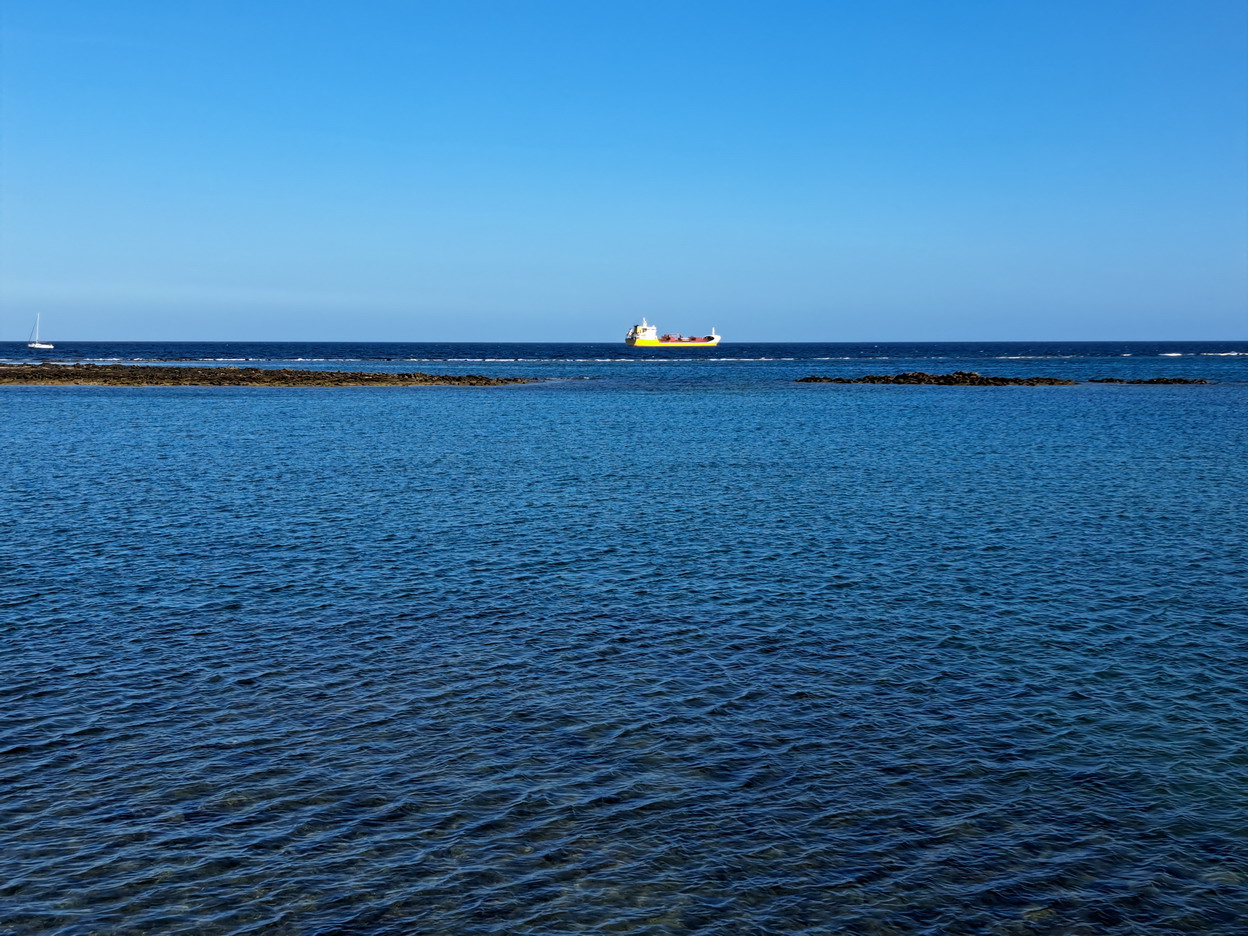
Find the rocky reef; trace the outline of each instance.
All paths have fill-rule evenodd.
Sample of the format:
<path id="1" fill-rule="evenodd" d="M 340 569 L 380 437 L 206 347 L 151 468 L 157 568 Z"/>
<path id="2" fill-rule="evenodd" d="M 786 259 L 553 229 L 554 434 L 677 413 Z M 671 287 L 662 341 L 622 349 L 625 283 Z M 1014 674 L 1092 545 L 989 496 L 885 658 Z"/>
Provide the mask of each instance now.
<path id="1" fill-rule="evenodd" d="M 799 378 L 797 382 L 810 383 L 874 384 L 931 385 L 944 386 L 1041 386 L 1074 385 L 1077 381 L 1047 377 L 1020 378 L 987 376 L 975 372 L 957 371 L 949 374 L 931 374 L 923 372 L 911 372 L 895 375 L 869 375 L 857 378 L 811 376 Z"/>
<path id="2" fill-rule="evenodd" d="M 370 386 L 495 386 L 536 382 L 528 378 L 510 377 L 497 378 L 478 375 L 440 375 L 416 372 L 402 373 L 385 373 L 256 368 L 143 365 L 42 364 L 35 365 L 17 364 L 0 364 L 0 384 L 147 386 L 361 387 Z"/>
<path id="3" fill-rule="evenodd" d="M 1163 384 L 1167 385 L 1180 384 L 1208 384 L 1209 380 L 1198 378 L 1176 378 L 1127 379 L 1119 378 L 1090 378 L 1088 382 L 1097 383 L 1147 385 L 1158 385 Z"/>
<path id="4" fill-rule="evenodd" d="M 856 378 L 813 376 L 798 378 L 796 382 L 807 383 L 923 385 L 948 386 L 1066 386 L 1077 385 L 1079 381 L 1049 377 L 1030 377 L 1026 378 L 987 376 L 976 372 L 956 371 L 948 374 L 931 374 L 923 372 L 910 372 L 894 375 L 868 375 Z M 1129 384 L 1208 384 L 1206 379 L 1178 378 L 1162 378 L 1127 380 L 1120 378 L 1092 378 L 1089 382 Z"/>

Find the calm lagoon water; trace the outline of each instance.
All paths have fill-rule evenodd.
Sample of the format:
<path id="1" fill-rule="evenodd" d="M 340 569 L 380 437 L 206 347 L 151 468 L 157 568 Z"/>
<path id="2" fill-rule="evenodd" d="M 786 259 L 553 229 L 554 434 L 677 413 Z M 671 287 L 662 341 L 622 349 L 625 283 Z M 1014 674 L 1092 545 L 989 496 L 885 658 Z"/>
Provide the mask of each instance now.
<path id="1" fill-rule="evenodd" d="M 0 934 L 700 934 L 1243 933 L 1248 917 L 1248 536 L 1248 345 L 726 345 L 708 355 L 581 345 L 57 345 L 53 360 L 149 360 L 545 376 L 545 383 L 489 389 L 0 388 Z M 1029 376 L 1210 377 L 1211 386 L 978 388 L 799 385 L 795 377 L 917 370 Z"/>

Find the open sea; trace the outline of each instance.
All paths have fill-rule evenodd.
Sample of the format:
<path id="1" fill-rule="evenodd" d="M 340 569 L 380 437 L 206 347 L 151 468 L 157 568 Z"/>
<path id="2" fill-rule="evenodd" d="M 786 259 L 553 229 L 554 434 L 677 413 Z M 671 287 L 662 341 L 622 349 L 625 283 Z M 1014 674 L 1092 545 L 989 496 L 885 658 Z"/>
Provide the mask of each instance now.
<path id="1" fill-rule="evenodd" d="M 493 388 L 218 388 L 0 387 L 0 935 L 136 934 L 337 936 L 617 934 L 735 936 L 774 934 L 1241 934 L 1248 930 L 1248 343 L 726 344 L 716 349 L 630 349 L 621 344 L 74 343 L 48 352 L 0 344 L 0 359 L 529 375 L 542 382 Z M 795 384 L 803 375 L 858 376 L 914 370 L 1053 377 L 1207 377 L 1202 386 L 947 387 Z"/>

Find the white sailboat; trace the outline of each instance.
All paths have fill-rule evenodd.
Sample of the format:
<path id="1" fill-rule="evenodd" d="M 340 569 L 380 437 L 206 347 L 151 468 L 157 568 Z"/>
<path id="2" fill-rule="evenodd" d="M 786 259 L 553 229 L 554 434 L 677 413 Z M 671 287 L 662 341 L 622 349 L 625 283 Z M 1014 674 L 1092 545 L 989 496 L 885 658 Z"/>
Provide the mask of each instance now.
<path id="1" fill-rule="evenodd" d="M 50 349 L 54 348 L 54 344 L 40 342 L 39 337 L 39 315 L 37 312 L 35 325 L 31 335 L 31 339 L 26 346 L 33 349 Z"/>

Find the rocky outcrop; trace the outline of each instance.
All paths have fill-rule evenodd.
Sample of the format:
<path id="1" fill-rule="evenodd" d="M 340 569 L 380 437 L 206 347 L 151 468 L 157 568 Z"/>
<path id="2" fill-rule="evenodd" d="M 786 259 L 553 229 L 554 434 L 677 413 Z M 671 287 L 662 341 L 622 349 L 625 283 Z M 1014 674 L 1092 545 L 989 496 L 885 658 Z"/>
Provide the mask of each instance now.
<path id="1" fill-rule="evenodd" d="M 1042 377 L 1021 378 L 985 376 L 975 372 L 958 371 L 948 374 L 939 375 L 922 372 L 911 372 L 895 375 L 869 375 L 857 378 L 811 376 L 799 378 L 797 382 L 810 383 L 874 384 L 927 385 L 948 386 L 1055 386 L 1076 385 L 1076 381 L 1056 378 Z"/>
<path id="2" fill-rule="evenodd" d="M 1161 377 L 1149 379 L 1097 378 L 1090 378 L 1089 382 L 1097 383 L 1128 384 L 1136 385 L 1205 384 L 1209 383 L 1208 379 L 1192 378 L 1168 378 Z"/>
<path id="3" fill-rule="evenodd" d="M 1075 380 L 1047 377 L 1034 377 L 1024 378 L 985 376 L 975 372 L 958 371 L 941 375 L 920 372 L 911 372 L 895 375 L 869 375 L 857 378 L 810 376 L 797 379 L 801 383 L 877 384 L 953 386 L 1067 386 L 1079 384 Z M 1089 382 L 1119 384 L 1209 384 L 1205 378 L 1168 378 L 1136 379 L 1129 380 L 1121 378 L 1091 378 Z"/>
<path id="4" fill-rule="evenodd" d="M 0 384 L 67 384 L 127 386 L 235 386 L 298 387 L 430 386 L 496 386 L 535 382 L 528 378 L 508 377 L 498 378 L 479 375 L 439 375 L 416 372 L 402 373 L 382 373 L 259 368 L 141 365 L 43 364 L 0 365 Z"/>

